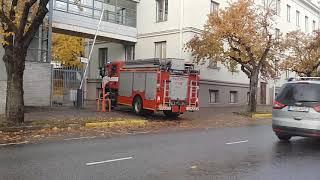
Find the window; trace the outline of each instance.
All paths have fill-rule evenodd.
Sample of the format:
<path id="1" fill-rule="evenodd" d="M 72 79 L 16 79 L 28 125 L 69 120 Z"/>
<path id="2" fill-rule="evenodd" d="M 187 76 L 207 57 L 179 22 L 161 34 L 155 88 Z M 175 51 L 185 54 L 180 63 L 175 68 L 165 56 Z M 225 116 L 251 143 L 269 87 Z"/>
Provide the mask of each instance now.
<path id="1" fill-rule="evenodd" d="M 126 24 L 126 8 L 124 8 L 118 7 L 117 10 L 118 8 L 117 13 L 117 23 L 122 24 Z"/>
<path id="2" fill-rule="evenodd" d="M 279 65 L 280 59 L 275 59 L 275 66 L 276 76 L 273 78 L 277 79 L 280 78 L 281 74 L 280 70 L 279 69 Z"/>
<path id="3" fill-rule="evenodd" d="M 99 68 L 103 68 L 107 62 L 108 60 L 108 48 L 99 48 Z"/>
<path id="4" fill-rule="evenodd" d="M 215 2 L 216 1 L 211 1 L 211 13 L 218 13 L 219 7 L 219 3 Z"/>
<path id="5" fill-rule="evenodd" d="M 126 46 L 125 49 L 125 61 L 130 61 L 135 59 L 135 46 L 133 45 L 129 45 L 131 46 Z"/>
<path id="6" fill-rule="evenodd" d="M 292 105 L 296 105 L 297 102 L 301 102 L 303 106 L 312 107 L 320 102 L 320 92 L 319 94 L 320 89 L 320 85 L 311 83 L 310 84 L 306 83 L 290 83 L 283 86 L 280 91 L 279 94 L 276 99 L 277 101 L 282 103 L 282 104 L 290 106 Z"/>
<path id="7" fill-rule="evenodd" d="M 157 11 L 156 9 L 157 13 L 156 11 L 157 17 L 156 15 L 157 22 L 160 22 L 167 21 L 168 17 L 168 0 L 156 0 L 156 7 Z"/>
<path id="8" fill-rule="evenodd" d="M 276 8 L 275 6 L 276 10 L 275 8 L 276 12 L 276 15 L 280 15 L 281 5 L 281 0 L 276 0 Z"/>
<path id="9" fill-rule="evenodd" d="M 267 9 L 269 5 L 269 1 L 268 3 L 269 0 L 262 0 L 263 6 L 266 10 Z"/>
<path id="10" fill-rule="evenodd" d="M 287 21 L 290 22 L 291 20 L 291 16 L 290 18 L 291 14 L 290 12 L 291 10 L 291 6 L 289 5 L 287 5 Z"/>
<path id="11" fill-rule="evenodd" d="M 266 104 L 267 90 L 267 83 L 265 82 L 260 82 L 260 104 L 264 104 L 264 105 Z"/>
<path id="12" fill-rule="evenodd" d="M 209 103 L 218 103 L 219 101 L 219 91 L 217 90 L 209 90 Z"/>
<path id="13" fill-rule="evenodd" d="M 296 26 L 300 27 L 300 12 L 298 11 L 296 11 Z"/>
<path id="14" fill-rule="evenodd" d="M 210 62 L 209 60 L 208 68 L 213 69 L 219 69 L 218 66 L 218 65 L 217 61 L 215 61 L 211 60 Z"/>
<path id="15" fill-rule="evenodd" d="M 308 23 L 309 19 L 308 21 L 308 16 L 305 16 L 305 32 L 308 32 L 309 30 L 309 26 L 308 28 L 309 25 L 309 21 Z"/>
<path id="16" fill-rule="evenodd" d="M 238 100 L 236 99 L 238 98 L 237 95 L 238 94 L 237 91 L 230 91 L 230 103 L 237 103 Z"/>
<path id="17" fill-rule="evenodd" d="M 91 9 L 93 6 L 93 0 L 75 0 L 75 2 L 74 0 L 72 4 L 70 1 L 70 5 L 69 3 L 67 10 L 73 13 L 79 14 L 84 16 L 88 16 L 92 15 L 92 9 Z"/>
<path id="18" fill-rule="evenodd" d="M 313 20 L 312 25 L 312 31 L 315 31 L 316 29 L 316 21 Z"/>
<path id="19" fill-rule="evenodd" d="M 279 41 L 280 37 L 280 29 L 276 28 L 275 31 L 275 38 L 277 42 Z"/>
<path id="20" fill-rule="evenodd" d="M 288 79 L 290 75 L 290 71 L 288 70 L 285 71 L 286 75 L 286 79 Z"/>
<path id="21" fill-rule="evenodd" d="M 247 103 L 251 102 L 250 101 L 250 92 L 247 92 Z"/>
<path id="22" fill-rule="evenodd" d="M 161 58 L 166 58 L 166 41 L 162 41 L 164 42 L 156 42 L 155 45 L 155 58 L 159 58 L 163 59 Z"/>

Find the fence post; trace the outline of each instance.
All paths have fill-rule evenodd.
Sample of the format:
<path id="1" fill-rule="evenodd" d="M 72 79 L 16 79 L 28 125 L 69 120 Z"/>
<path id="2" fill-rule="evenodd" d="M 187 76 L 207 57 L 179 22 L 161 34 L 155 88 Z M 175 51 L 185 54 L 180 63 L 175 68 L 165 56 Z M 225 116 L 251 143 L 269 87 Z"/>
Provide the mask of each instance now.
<path id="1" fill-rule="evenodd" d="M 83 93 L 82 89 L 77 89 L 77 95 L 76 102 L 77 108 L 81 109 L 82 107 L 83 109 Z"/>

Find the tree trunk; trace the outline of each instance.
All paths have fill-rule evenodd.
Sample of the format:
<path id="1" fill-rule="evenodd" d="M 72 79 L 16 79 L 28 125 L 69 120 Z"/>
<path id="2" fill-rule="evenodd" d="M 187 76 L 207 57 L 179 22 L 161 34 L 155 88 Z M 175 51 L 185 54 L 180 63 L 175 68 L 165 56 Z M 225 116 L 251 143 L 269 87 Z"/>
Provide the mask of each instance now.
<path id="1" fill-rule="evenodd" d="M 256 112 L 257 108 L 257 94 L 258 86 L 259 76 L 259 72 L 257 69 L 252 75 L 250 78 L 250 85 L 249 90 L 250 94 L 249 99 L 249 112 L 254 113 L 252 112 Z"/>
<path id="2" fill-rule="evenodd" d="M 25 67 L 25 63 L 24 65 L 26 54 L 23 50 L 19 48 L 15 48 L 11 46 L 12 47 L 9 47 L 5 48 L 5 53 L 3 59 L 6 66 L 7 76 L 7 84 L 6 107 L 6 119 L 8 122 L 16 124 L 20 124 L 24 122 L 24 104 L 23 93 L 24 95 L 23 86 L 23 74 Z"/>

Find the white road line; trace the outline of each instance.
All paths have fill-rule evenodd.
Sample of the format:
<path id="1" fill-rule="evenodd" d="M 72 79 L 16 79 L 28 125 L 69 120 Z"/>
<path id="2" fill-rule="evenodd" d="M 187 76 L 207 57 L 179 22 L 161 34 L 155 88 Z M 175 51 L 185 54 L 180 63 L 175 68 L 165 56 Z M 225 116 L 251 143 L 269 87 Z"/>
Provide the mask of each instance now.
<path id="1" fill-rule="evenodd" d="M 144 132 L 139 132 L 127 133 L 124 134 L 128 135 L 133 135 L 146 134 L 150 133 L 152 131 L 146 131 Z"/>
<path id="2" fill-rule="evenodd" d="M 63 140 L 65 141 L 75 140 L 88 139 L 93 139 L 97 137 L 95 136 L 91 136 L 89 137 L 85 137 L 73 138 L 69 138 Z"/>
<path id="3" fill-rule="evenodd" d="M 14 143 L 0 144 L 0 146 L 2 146 L 15 145 L 26 144 L 30 142 L 28 141 L 24 141 L 22 142 Z"/>
<path id="4" fill-rule="evenodd" d="M 147 134 L 151 132 L 152 131 L 145 131 L 143 132 L 137 132 L 133 134 Z"/>
<path id="5" fill-rule="evenodd" d="M 126 158 L 113 159 L 104 161 L 94 162 L 86 163 L 87 166 L 89 166 L 101 164 L 113 162 L 127 160 L 134 158 L 132 157 L 124 157 Z"/>
<path id="6" fill-rule="evenodd" d="M 248 140 L 244 140 L 242 141 L 232 142 L 226 143 L 226 145 L 230 145 L 235 144 L 245 143 L 249 141 Z"/>

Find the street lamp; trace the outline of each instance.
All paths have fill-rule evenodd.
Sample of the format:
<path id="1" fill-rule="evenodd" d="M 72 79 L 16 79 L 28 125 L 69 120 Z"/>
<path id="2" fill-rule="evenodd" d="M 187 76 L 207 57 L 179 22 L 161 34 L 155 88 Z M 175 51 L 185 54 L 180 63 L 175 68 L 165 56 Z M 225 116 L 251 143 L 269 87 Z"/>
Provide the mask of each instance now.
<path id="1" fill-rule="evenodd" d="M 99 32 L 100 27 L 104 13 L 105 8 L 106 7 L 102 6 L 101 17 L 100 15 L 99 23 L 98 23 L 94 37 L 94 39 L 91 48 L 88 58 L 88 62 L 86 64 L 85 70 L 81 80 L 80 86 L 77 93 L 77 106 L 78 108 L 83 107 L 83 103 L 84 97 L 83 88 L 84 80 L 85 80 L 88 68 L 92 55 L 94 46 L 95 45 L 97 36 Z M 82 11 L 81 7 L 79 4 L 80 8 L 79 7 L 80 11 Z M 77 0 L 78 3 L 80 3 L 80 0 Z"/>

